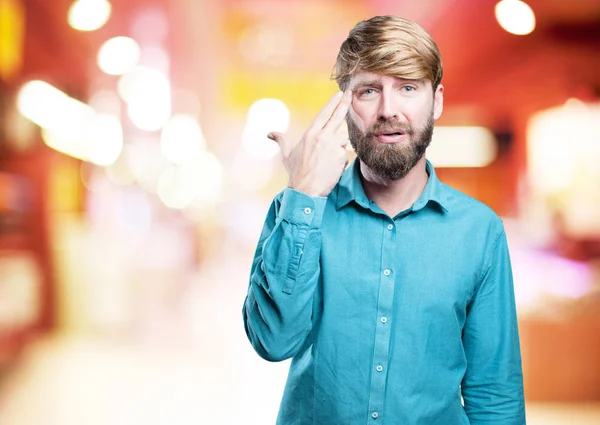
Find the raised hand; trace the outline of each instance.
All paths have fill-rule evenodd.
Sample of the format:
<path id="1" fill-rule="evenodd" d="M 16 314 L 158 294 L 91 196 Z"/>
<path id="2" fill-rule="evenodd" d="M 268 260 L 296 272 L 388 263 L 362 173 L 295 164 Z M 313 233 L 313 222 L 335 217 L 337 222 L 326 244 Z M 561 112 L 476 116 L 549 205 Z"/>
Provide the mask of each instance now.
<path id="1" fill-rule="evenodd" d="M 282 161 L 289 175 L 289 187 L 311 196 L 327 196 L 338 182 L 348 161 L 346 147 L 349 142 L 348 136 L 342 125 L 351 103 L 353 93 L 349 89 L 344 92 L 338 92 L 327 103 L 304 134 L 299 143 L 295 144 L 282 134 L 273 132 L 267 136 L 279 144 L 282 155 Z"/>

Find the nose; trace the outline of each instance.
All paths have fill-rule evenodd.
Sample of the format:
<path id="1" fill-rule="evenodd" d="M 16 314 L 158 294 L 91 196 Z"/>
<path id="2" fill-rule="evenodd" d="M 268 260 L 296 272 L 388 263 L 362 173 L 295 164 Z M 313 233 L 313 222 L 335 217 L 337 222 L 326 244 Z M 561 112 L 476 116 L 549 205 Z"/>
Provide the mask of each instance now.
<path id="1" fill-rule="evenodd" d="M 380 102 L 378 114 L 378 118 L 381 120 L 386 120 L 394 118 L 399 119 L 399 111 L 394 98 L 389 92 L 384 91 L 380 98 Z"/>

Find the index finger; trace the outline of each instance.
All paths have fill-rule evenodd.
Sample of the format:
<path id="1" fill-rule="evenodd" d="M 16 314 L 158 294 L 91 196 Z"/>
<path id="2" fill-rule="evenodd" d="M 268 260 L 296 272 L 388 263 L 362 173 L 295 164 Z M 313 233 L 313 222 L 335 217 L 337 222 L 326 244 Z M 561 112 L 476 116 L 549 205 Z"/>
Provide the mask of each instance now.
<path id="1" fill-rule="evenodd" d="M 330 120 L 340 104 L 344 96 L 344 92 L 339 91 L 333 95 L 326 104 L 321 110 L 316 117 L 309 129 L 310 130 L 321 131 Z"/>
<path id="2" fill-rule="evenodd" d="M 337 106 L 331 117 L 328 121 L 323 128 L 326 129 L 330 129 L 334 131 L 338 129 L 344 120 L 347 114 L 351 104 L 352 100 L 352 92 L 350 89 L 346 89 L 341 100 Z"/>

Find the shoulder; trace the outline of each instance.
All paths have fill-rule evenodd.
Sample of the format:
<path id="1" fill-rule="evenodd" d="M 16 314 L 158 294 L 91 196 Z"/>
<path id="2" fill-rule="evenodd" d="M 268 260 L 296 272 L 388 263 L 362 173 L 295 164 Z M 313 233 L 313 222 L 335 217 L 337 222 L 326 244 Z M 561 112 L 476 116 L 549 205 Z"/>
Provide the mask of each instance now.
<path id="1" fill-rule="evenodd" d="M 461 221 L 465 220 L 470 222 L 477 227 L 487 227 L 492 233 L 497 234 L 504 231 L 504 226 L 502 220 L 499 216 L 493 209 L 483 202 L 468 195 L 444 183 L 441 183 L 446 197 L 447 209 L 451 215 L 461 219 Z"/>

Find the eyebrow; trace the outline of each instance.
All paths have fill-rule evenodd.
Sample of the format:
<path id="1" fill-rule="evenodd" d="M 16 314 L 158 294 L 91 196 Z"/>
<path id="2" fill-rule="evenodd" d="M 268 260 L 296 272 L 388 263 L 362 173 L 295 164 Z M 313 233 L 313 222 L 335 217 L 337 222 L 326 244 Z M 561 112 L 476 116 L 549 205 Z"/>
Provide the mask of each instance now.
<path id="1" fill-rule="evenodd" d="M 366 80 L 362 81 L 358 81 L 354 86 L 353 84 L 352 90 L 358 89 L 366 87 L 380 87 L 381 83 L 377 80 Z"/>
<path id="2" fill-rule="evenodd" d="M 352 90 L 358 89 L 366 87 L 381 87 L 381 82 L 376 79 L 366 79 L 361 81 L 359 80 L 352 88 Z M 424 84 L 425 79 L 415 79 L 397 78 L 401 84 L 410 83 L 420 85 Z"/>

